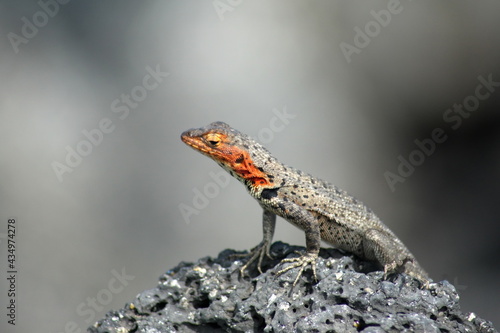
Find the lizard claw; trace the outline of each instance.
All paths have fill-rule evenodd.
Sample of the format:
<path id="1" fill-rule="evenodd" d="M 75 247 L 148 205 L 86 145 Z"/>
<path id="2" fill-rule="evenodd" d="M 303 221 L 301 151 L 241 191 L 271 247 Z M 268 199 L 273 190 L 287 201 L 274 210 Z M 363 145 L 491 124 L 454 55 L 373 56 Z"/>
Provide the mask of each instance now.
<path id="1" fill-rule="evenodd" d="M 311 263 L 314 278 L 317 282 L 316 265 L 316 260 L 318 257 L 318 253 L 306 253 L 304 254 L 300 252 L 296 251 L 296 253 L 300 254 L 300 257 L 282 259 L 281 264 L 286 263 L 293 263 L 285 268 L 277 272 L 276 275 L 281 275 L 290 270 L 297 267 L 301 267 L 293 283 L 292 288 L 296 285 L 304 270 L 307 265 Z"/>
<path id="2" fill-rule="evenodd" d="M 387 280 L 390 274 L 394 273 L 398 265 L 396 261 L 394 261 L 389 264 L 384 265 L 384 274 L 383 279 L 386 280 Z"/>
<path id="3" fill-rule="evenodd" d="M 235 254 L 230 256 L 239 257 L 250 257 L 244 265 L 240 269 L 240 274 L 245 277 L 246 273 L 245 272 L 250 265 L 258 259 L 257 263 L 257 267 L 258 271 L 262 274 L 262 262 L 265 255 L 270 259 L 273 259 L 269 252 L 269 248 L 268 243 L 262 242 L 255 247 L 247 254 Z"/>

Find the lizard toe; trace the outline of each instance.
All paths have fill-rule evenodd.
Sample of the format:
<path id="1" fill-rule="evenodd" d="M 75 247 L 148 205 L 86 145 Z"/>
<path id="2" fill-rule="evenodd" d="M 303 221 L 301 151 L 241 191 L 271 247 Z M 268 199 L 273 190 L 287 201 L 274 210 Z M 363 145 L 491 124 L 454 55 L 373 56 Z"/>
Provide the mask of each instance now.
<path id="1" fill-rule="evenodd" d="M 307 253 L 300 256 L 301 257 L 287 258 L 282 260 L 279 264 L 287 263 L 291 263 L 290 265 L 276 272 L 277 276 L 281 275 L 295 268 L 300 267 L 292 286 L 295 286 L 302 275 L 305 268 L 310 264 L 312 268 L 314 280 L 317 281 L 316 268 L 316 260 L 319 254 L 315 253 Z"/>
<path id="2" fill-rule="evenodd" d="M 245 264 L 240 268 L 240 274 L 243 276 L 247 275 L 246 271 L 247 271 L 250 265 L 256 261 L 257 261 L 257 269 L 260 274 L 263 274 L 262 267 L 263 258 L 266 256 L 270 257 L 268 244 L 266 242 L 262 242 L 252 249 L 249 253 L 241 254 L 233 254 L 234 258 L 249 257 Z"/>

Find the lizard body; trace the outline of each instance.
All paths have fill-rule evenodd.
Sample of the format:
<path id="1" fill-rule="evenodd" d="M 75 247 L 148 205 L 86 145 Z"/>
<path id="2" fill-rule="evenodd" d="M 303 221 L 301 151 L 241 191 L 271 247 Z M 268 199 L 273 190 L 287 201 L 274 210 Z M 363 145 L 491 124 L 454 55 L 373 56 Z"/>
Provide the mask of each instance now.
<path id="1" fill-rule="evenodd" d="M 315 265 L 322 240 L 340 249 L 353 253 L 361 258 L 377 262 L 383 266 L 386 275 L 397 272 L 404 272 L 428 285 L 429 281 L 428 275 L 421 267 L 411 253 L 393 232 L 366 206 L 348 193 L 329 183 L 281 163 L 265 148 L 253 139 L 222 122 L 215 122 L 205 127 L 185 131 L 181 136 L 181 140 L 196 150 L 213 159 L 233 176 L 245 185 L 250 194 L 258 201 L 263 210 L 263 230 L 264 236 L 262 242 L 251 251 L 250 258 L 242 268 L 242 272 L 253 262 L 257 260 L 259 272 L 264 255 L 270 257 L 269 250 L 275 227 L 276 215 L 280 216 L 299 228 L 305 231 L 306 241 L 306 253 L 296 258 L 289 258 L 282 261 L 292 264 L 276 273 L 281 274 L 293 268 L 301 267 L 294 282 L 294 286 L 307 265 L 311 264 L 316 279 Z"/>

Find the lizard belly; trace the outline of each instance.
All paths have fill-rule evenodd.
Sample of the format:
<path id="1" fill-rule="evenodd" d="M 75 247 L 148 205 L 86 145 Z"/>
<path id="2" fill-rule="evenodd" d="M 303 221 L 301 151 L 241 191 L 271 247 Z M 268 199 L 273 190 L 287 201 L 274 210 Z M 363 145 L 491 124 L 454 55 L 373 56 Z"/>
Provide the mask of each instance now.
<path id="1" fill-rule="evenodd" d="M 357 256 L 364 257 L 363 246 L 362 242 L 363 240 L 362 236 L 356 233 L 344 226 L 338 223 L 334 220 L 329 219 L 323 216 L 324 217 L 319 218 L 320 227 L 321 239 L 337 248 L 356 254 Z"/>

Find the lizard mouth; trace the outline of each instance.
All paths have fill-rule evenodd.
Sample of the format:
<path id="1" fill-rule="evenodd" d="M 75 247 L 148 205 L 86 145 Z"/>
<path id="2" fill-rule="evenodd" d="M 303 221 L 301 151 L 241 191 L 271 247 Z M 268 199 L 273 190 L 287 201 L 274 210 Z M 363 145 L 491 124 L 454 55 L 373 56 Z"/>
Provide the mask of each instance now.
<path id="1" fill-rule="evenodd" d="M 206 144 L 199 136 L 193 136 L 190 130 L 189 130 L 181 134 L 181 140 L 186 144 L 197 151 L 215 160 L 220 161 L 224 161 L 224 154 Z"/>
<path id="2" fill-rule="evenodd" d="M 201 140 L 195 137 L 193 137 L 189 135 L 189 131 L 187 131 L 181 134 L 181 140 L 189 146 L 199 151 L 204 152 L 208 152 L 208 148 L 204 143 L 200 142 Z"/>

